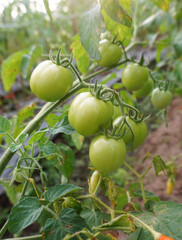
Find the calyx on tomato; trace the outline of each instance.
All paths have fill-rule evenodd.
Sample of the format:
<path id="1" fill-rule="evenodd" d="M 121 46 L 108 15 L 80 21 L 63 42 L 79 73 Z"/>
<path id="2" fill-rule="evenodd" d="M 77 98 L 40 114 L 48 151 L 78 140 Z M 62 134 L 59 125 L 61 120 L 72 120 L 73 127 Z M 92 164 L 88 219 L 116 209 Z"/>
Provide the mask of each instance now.
<path id="1" fill-rule="evenodd" d="M 99 42 L 99 46 L 98 47 L 101 59 L 99 61 L 97 60 L 98 65 L 104 67 L 110 67 L 118 63 L 121 58 L 122 54 L 121 48 L 118 46 L 112 43 L 109 40 L 105 39 L 104 39 Z"/>
<path id="2" fill-rule="evenodd" d="M 145 84 L 148 80 L 149 76 L 149 72 L 147 68 L 136 63 L 130 63 L 123 69 L 122 78 L 122 82 L 124 86 L 125 86 L 127 90 L 134 91 L 141 89 Z"/>
<path id="3" fill-rule="evenodd" d="M 125 159 L 126 155 L 126 147 L 124 142 L 123 139 L 117 139 L 105 136 L 106 135 L 97 135 L 92 141 L 90 145 L 89 152 L 90 161 L 96 170 L 104 175 L 106 175 L 115 170 L 119 168 L 123 163 Z"/>
<path id="4" fill-rule="evenodd" d="M 74 80 L 73 73 L 67 68 L 57 65 L 51 61 L 47 60 L 42 62 L 36 67 L 32 73 L 30 80 L 30 87 L 33 93 L 40 99 L 45 100 L 43 101 L 53 102 L 58 100 L 65 96 L 71 88 Z"/>
<path id="5" fill-rule="evenodd" d="M 102 129 L 104 129 L 108 127 L 111 121 L 113 114 L 113 106 L 111 102 L 109 101 L 105 102 L 102 100 L 98 99 L 95 97 L 89 92 L 84 92 L 76 96 L 71 105 L 69 110 L 68 117 L 70 123 L 73 128 L 80 134 L 84 136 L 87 136 L 92 135 L 97 133 Z"/>

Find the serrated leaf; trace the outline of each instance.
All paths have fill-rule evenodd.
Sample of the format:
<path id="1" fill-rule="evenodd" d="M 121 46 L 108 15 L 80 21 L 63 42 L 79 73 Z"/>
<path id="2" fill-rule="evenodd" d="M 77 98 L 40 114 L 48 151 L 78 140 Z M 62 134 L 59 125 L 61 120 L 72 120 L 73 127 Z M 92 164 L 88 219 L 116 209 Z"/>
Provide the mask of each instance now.
<path id="1" fill-rule="evenodd" d="M 29 135 L 26 133 L 21 134 L 18 138 L 18 142 L 21 143 L 25 142 Z"/>
<path id="2" fill-rule="evenodd" d="M 13 234 L 17 233 L 23 229 L 30 225 L 35 221 L 37 220 L 43 210 L 44 207 L 42 206 L 38 198 L 34 197 L 26 197 L 18 202 L 11 210 L 8 221 L 8 227 L 9 231 Z"/>
<path id="3" fill-rule="evenodd" d="M 55 187 L 50 188 L 46 191 L 45 196 L 46 201 L 51 202 L 53 202 L 62 197 L 73 192 L 77 191 L 82 190 L 82 188 L 74 185 L 72 184 L 58 184 L 54 186 Z"/>
<path id="4" fill-rule="evenodd" d="M 165 170 L 166 168 L 166 167 L 165 163 L 159 155 L 155 155 L 157 156 L 154 156 L 152 160 L 154 167 L 156 175 L 159 175 L 160 172 Z"/>
<path id="5" fill-rule="evenodd" d="M 161 233 L 166 236 L 170 237 L 176 240 L 181 240 L 182 238 L 182 227 L 181 229 L 182 223 L 182 217 L 181 219 L 182 211 L 182 204 L 175 203 L 171 201 L 167 202 L 162 202 L 162 201 L 157 203 L 153 206 L 153 210 L 152 212 L 148 212 L 146 211 L 141 214 L 138 214 L 137 217 L 139 218 L 147 224 L 153 227 L 154 230 Z M 142 240 L 145 239 L 149 240 L 153 240 L 153 238 L 149 232 L 143 229 L 141 229 L 138 240 Z"/>
<path id="6" fill-rule="evenodd" d="M 16 152 L 20 147 L 21 149 L 22 144 L 20 143 L 12 143 L 10 146 L 10 151 L 12 152 Z"/>
<path id="7" fill-rule="evenodd" d="M 125 8 L 120 4 L 119 0 L 100 0 L 101 6 L 101 7 L 113 21 L 120 23 L 129 27 L 131 27 L 132 21 L 132 20 Z"/>
<path id="8" fill-rule="evenodd" d="M 71 175 L 74 169 L 75 165 L 75 156 L 73 151 L 69 146 L 59 143 L 61 144 L 57 144 L 56 148 L 56 152 L 57 154 L 50 157 L 49 160 L 51 160 L 54 164 L 57 169 L 58 169 L 68 180 Z"/>
<path id="9" fill-rule="evenodd" d="M 76 131 L 73 129 L 69 123 L 67 114 L 66 116 L 63 117 L 60 123 L 57 124 L 54 128 L 50 129 L 50 131 L 52 134 L 63 133 L 69 135 L 73 133 L 74 132 Z"/>
<path id="10" fill-rule="evenodd" d="M 55 153 L 56 149 L 55 144 L 51 141 L 46 142 L 48 143 L 43 143 L 39 145 L 40 150 L 46 155 L 51 155 Z"/>
<path id="11" fill-rule="evenodd" d="M 22 50 L 15 53 L 10 56 L 5 60 L 3 61 L 1 69 L 1 73 L 3 85 L 6 92 L 8 92 L 10 90 L 16 79 L 17 74 L 21 73 L 20 72 L 21 60 L 22 62 L 22 56 L 27 53 L 27 50 Z"/>
<path id="12" fill-rule="evenodd" d="M 100 5 L 95 3 L 93 7 L 88 11 L 83 14 L 80 21 L 80 27 L 79 25 L 80 33 L 80 37 L 82 46 L 83 46 L 89 55 L 91 57 L 95 59 L 100 60 L 100 55 L 98 49 L 99 40 L 98 36 L 100 31 L 101 25 L 101 21 L 102 17 L 100 13 Z"/>
<path id="13" fill-rule="evenodd" d="M 45 120 L 49 126 L 53 128 L 58 121 L 59 120 L 59 116 L 55 114 L 52 113 L 48 114 L 48 115 L 45 119 Z"/>
<path id="14" fill-rule="evenodd" d="M 84 140 L 84 136 L 83 136 L 76 132 L 75 132 L 71 134 L 71 137 L 74 144 L 77 149 L 80 150 L 82 148 Z"/>
<path id="15" fill-rule="evenodd" d="M 10 127 L 10 123 L 9 120 L 1 115 L 0 116 L 0 134 L 2 134 L 7 131 L 8 131 Z"/>
<path id="16" fill-rule="evenodd" d="M 123 41 L 123 45 L 126 46 L 129 44 L 132 36 L 133 29 L 132 27 L 128 27 L 120 23 L 114 21 L 108 16 L 106 12 L 102 9 L 101 13 L 102 13 L 107 29 L 111 32 L 113 36 L 117 36 L 117 40 Z"/>
<path id="17" fill-rule="evenodd" d="M 160 8 L 167 12 L 169 9 L 169 7 L 171 0 L 151 0 L 152 2 Z"/>
<path id="18" fill-rule="evenodd" d="M 68 208 L 66 208 L 62 210 L 62 211 L 59 219 L 48 219 L 46 222 L 44 230 L 45 234 L 45 240 L 49 240 L 64 239 L 64 237 L 68 234 L 73 234 L 76 232 L 80 231 L 84 228 L 89 228 L 85 222 L 85 220 L 76 213 L 74 209 Z M 78 239 L 76 238 L 71 238 L 74 239 Z"/>
<path id="19" fill-rule="evenodd" d="M 45 136 L 45 135 L 48 130 L 49 129 L 44 129 L 46 130 L 41 130 L 33 134 L 33 135 L 29 140 L 29 144 L 33 144 L 37 142 L 44 136 Z"/>
<path id="20" fill-rule="evenodd" d="M 86 222 L 90 228 L 95 227 L 96 227 L 102 224 L 104 220 L 109 220 L 110 218 L 110 216 L 109 215 L 105 213 L 94 209 L 89 209 L 87 208 L 83 210 L 80 214 L 81 217 L 85 219 Z"/>
<path id="21" fill-rule="evenodd" d="M 81 44 L 80 37 L 81 36 L 77 35 L 73 38 L 73 42 L 71 46 L 73 56 L 76 61 L 76 64 L 79 70 L 83 75 L 84 72 L 85 74 L 88 69 L 90 61 L 88 53 L 87 53 Z"/>

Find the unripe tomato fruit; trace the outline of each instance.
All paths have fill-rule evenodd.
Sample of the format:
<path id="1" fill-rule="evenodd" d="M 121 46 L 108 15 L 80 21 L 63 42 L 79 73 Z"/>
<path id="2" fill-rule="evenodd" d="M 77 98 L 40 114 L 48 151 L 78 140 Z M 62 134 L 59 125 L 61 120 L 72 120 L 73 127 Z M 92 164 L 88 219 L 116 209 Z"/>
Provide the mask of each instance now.
<path id="1" fill-rule="evenodd" d="M 102 135 L 97 135 L 92 141 L 90 145 L 89 152 L 90 161 L 96 170 L 104 175 L 106 175 L 115 170 L 119 168 L 123 163 L 125 159 L 126 155 L 126 147 L 124 142 L 123 139 L 116 139 Z"/>
<path id="2" fill-rule="evenodd" d="M 114 120 L 120 116 L 122 115 L 120 106 L 115 106 L 114 104 L 114 112 L 112 120 L 113 119 Z"/>
<path id="3" fill-rule="evenodd" d="M 95 134 L 101 130 L 102 129 L 104 129 L 108 127 L 111 121 L 113 114 L 113 106 L 111 102 L 105 102 L 95 97 L 89 92 L 84 92 L 76 96 L 71 105 L 69 110 L 68 117 L 71 126 L 80 134 L 84 136 L 87 136 Z"/>
<path id="4" fill-rule="evenodd" d="M 15 181 L 21 183 L 25 182 L 28 178 L 29 173 L 29 169 L 21 167 L 20 168 L 16 168 L 14 171 L 13 176 Z"/>
<path id="5" fill-rule="evenodd" d="M 133 93 L 136 97 L 137 98 L 143 98 L 147 96 L 152 90 L 154 85 L 153 81 L 150 77 L 148 80 L 141 89 L 138 90 L 133 92 Z"/>
<path id="6" fill-rule="evenodd" d="M 171 103 L 172 99 L 172 94 L 171 92 L 167 90 L 168 91 L 160 90 L 159 88 L 155 88 L 152 93 L 151 99 L 152 101 L 153 106 L 158 109 L 163 109 L 167 107 Z"/>
<path id="7" fill-rule="evenodd" d="M 98 61 L 97 62 L 99 66 L 106 67 L 110 67 L 118 63 L 121 58 L 122 54 L 122 51 L 120 47 L 112 43 L 109 40 L 105 39 L 104 39 L 99 42 L 99 46 L 98 47 L 101 59 Z"/>
<path id="8" fill-rule="evenodd" d="M 89 193 L 91 194 L 95 192 L 93 191 L 95 191 L 99 181 L 100 175 L 100 173 L 96 170 L 95 170 L 92 175 L 89 182 Z"/>
<path id="9" fill-rule="evenodd" d="M 171 178 L 169 178 L 166 184 L 166 191 L 168 195 L 171 195 L 173 191 L 174 187 L 174 184 Z"/>
<path id="10" fill-rule="evenodd" d="M 116 130 L 117 135 L 118 133 L 122 134 L 125 133 L 125 136 L 124 134 L 123 139 L 126 145 L 128 145 L 127 148 L 129 150 L 135 149 L 139 147 L 144 141 L 147 135 L 147 128 L 145 122 L 135 123 L 137 122 L 135 122 L 127 116 L 126 119 L 127 124 L 131 127 L 129 128 L 125 123 L 124 128 L 123 127 L 119 133 L 119 127 L 117 132 Z M 117 117 L 113 123 L 113 127 L 114 126 L 119 123 L 119 122 L 121 119 L 121 117 Z M 121 127 L 122 123 L 122 121 L 120 125 Z M 132 133 L 131 131 L 132 129 L 133 133 L 132 135 Z"/>
<path id="11" fill-rule="evenodd" d="M 141 89 L 145 84 L 148 80 L 149 76 L 149 72 L 147 68 L 136 63 L 130 63 L 123 69 L 122 78 L 122 82 L 123 84 L 126 88 L 127 89 L 131 91 L 135 91 Z"/>
<path id="12" fill-rule="evenodd" d="M 33 93 L 40 99 L 45 100 L 43 101 L 53 102 L 58 100 L 65 96 L 71 88 L 73 83 L 74 78 L 72 72 L 68 69 L 61 66 L 54 64 L 51 60 L 47 60 L 42 62 L 36 67 L 32 73 L 30 80 L 30 87 Z"/>

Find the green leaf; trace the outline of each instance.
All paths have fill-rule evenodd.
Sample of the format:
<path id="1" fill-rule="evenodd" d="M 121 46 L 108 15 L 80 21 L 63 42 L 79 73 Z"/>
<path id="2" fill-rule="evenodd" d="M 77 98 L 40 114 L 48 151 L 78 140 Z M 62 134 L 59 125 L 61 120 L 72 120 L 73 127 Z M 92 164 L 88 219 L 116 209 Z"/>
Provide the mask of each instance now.
<path id="1" fill-rule="evenodd" d="M 8 92 L 10 90 L 16 79 L 16 77 L 20 72 L 20 68 L 23 55 L 27 53 L 27 50 L 22 50 L 15 53 L 10 56 L 5 60 L 3 61 L 1 69 L 1 73 L 3 85 L 6 92 Z"/>
<path id="2" fill-rule="evenodd" d="M 56 149 L 55 144 L 51 141 L 46 142 L 48 143 L 41 143 L 39 146 L 40 150 L 46 155 L 51 155 L 55 153 Z"/>
<path id="3" fill-rule="evenodd" d="M 22 58 L 21 66 L 20 68 L 23 78 L 27 78 L 28 75 L 31 69 L 31 68 L 36 60 L 37 58 L 37 57 L 41 56 L 42 52 L 42 47 L 39 45 L 33 45 L 30 49 L 28 53 L 29 54 L 24 54 Z"/>
<path id="4" fill-rule="evenodd" d="M 145 195 L 147 199 L 149 199 L 153 201 L 160 201 L 160 198 L 158 197 L 154 194 L 148 191 L 145 191 Z M 140 191 L 138 191 L 134 193 L 135 198 L 136 197 L 138 197 L 142 198 L 142 192 Z"/>
<path id="5" fill-rule="evenodd" d="M 73 192 L 78 191 L 83 189 L 80 187 L 78 187 L 72 184 L 56 184 L 54 187 L 50 188 L 46 191 L 45 196 L 46 201 L 53 202 L 62 197 Z"/>
<path id="6" fill-rule="evenodd" d="M 94 7 L 92 8 L 88 11 L 83 14 L 80 21 L 80 27 L 79 25 L 80 31 L 80 36 L 81 42 L 86 51 L 88 52 L 89 56 L 95 59 L 100 60 L 100 55 L 98 49 L 99 40 L 98 35 L 100 31 L 101 25 L 101 21 L 102 17 L 101 17 L 99 4 L 94 4 Z"/>
<path id="7" fill-rule="evenodd" d="M 66 209 L 63 209 L 58 220 L 56 219 L 48 219 L 46 222 L 44 230 L 45 234 L 45 240 L 49 240 L 64 239 L 65 236 L 69 233 L 69 234 L 73 234 L 76 232 L 80 231 L 84 228 L 88 228 L 87 224 L 86 224 L 84 219 L 77 214 L 74 209 L 68 208 L 64 208 Z M 78 239 L 76 238 L 71 238 L 74 239 Z"/>
<path id="8" fill-rule="evenodd" d="M 29 135 L 26 133 L 24 133 L 20 135 L 18 139 L 18 142 L 21 143 L 25 142 Z"/>
<path id="9" fill-rule="evenodd" d="M 154 167 L 156 175 L 159 175 L 160 172 L 165 170 L 166 168 L 165 162 L 164 162 L 160 156 L 161 155 L 158 155 L 154 156 L 152 160 L 153 162 Z"/>
<path id="10" fill-rule="evenodd" d="M 72 51 L 74 59 L 76 60 L 76 64 L 79 70 L 83 75 L 84 72 L 85 74 L 88 69 L 90 61 L 88 53 L 87 53 L 81 44 L 80 37 L 81 36 L 77 35 L 73 38 L 73 42 L 71 46 Z"/>
<path id="11" fill-rule="evenodd" d="M 96 227 L 102 224 L 104 220 L 109 220 L 110 218 L 111 217 L 107 214 L 103 212 L 93 209 L 85 208 L 87 209 L 82 210 L 82 211 L 80 215 L 81 217 L 85 219 L 86 222 L 90 228 L 95 227 Z"/>
<path id="12" fill-rule="evenodd" d="M 132 20 L 125 8 L 120 4 L 119 0 L 100 0 L 101 6 L 101 7 L 113 21 L 120 23 L 129 27 L 131 27 L 132 21 Z M 126 1 L 129 2 L 131 1 Z"/>
<path id="13" fill-rule="evenodd" d="M 3 187 L 4 188 L 9 200 L 10 200 L 11 204 L 13 205 L 17 203 L 19 199 L 19 197 L 21 194 L 23 188 L 23 184 L 14 185 L 10 185 L 10 180 L 2 181 L 0 180 L 1 187 L 2 185 Z"/>
<path id="14" fill-rule="evenodd" d="M 44 135 L 45 137 L 45 135 L 48 130 L 49 129 L 44 129 L 46 130 L 41 130 L 37 132 L 35 132 L 31 138 L 29 140 L 29 144 L 34 144 L 40 140 Z"/>
<path id="15" fill-rule="evenodd" d="M 121 41 L 123 41 L 123 45 L 126 46 L 128 45 L 131 39 L 132 35 L 133 29 L 132 27 L 128 27 L 120 23 L 113 21 L 114 20 L 109 17 L 106 12 L 102 9 L 101 13 L 102 13 L 107 29 L 111 32 L 113 36 L 117 36 L 117 39 Z"/>
<path id="16" fill-rule="evenodd" d="M 49 126 L 53 128 L 58 121 L 59 120 L 59 116 L 55 114 L 51 113 L 49 114 L 48 115 L 45 120 Z"/>
<path id="17" fill-rule="evenodd" d="M 161 202 L 163 201 L 156 203 L 153 207 L 153 211 L 148 212 L 146 211 L 141 214 L 138 214 L 137 217 L 139 218 L 147 224 L 153 227 L 154 230 L 161 233 L 166 236 L 170 237 L 176 240 L 181 240 L 182 238 L 182 227 L 181 229 L 182 223 L 182 217 L 181 219 L 182 213 L 182 204 L 175 203 L 171 201 L 167 202 Z M 149 232 L 143 229 L 140 231 L 139 238 L 136 240 L 141 240 L 145 239 L 149 240 L 153 240 L 153 238 Z M 137 224 L 136 220 L 135 223 Z"/>
<path id="18" fill-rule="evenodd" d="M 0 116 L 0 134 L 2 134 L 9 130 L 10 126 L 10 124 L 9 120 L 1 115 Z"/>
<path id="19" fill-rule="evenodd" d="M 69 135 L 73 133 L 74 132 L 76 131 L 73 129 L 69 123 L 68 118 L 68 116 L 67 115 L 63 117 L 61 121 L 61 122 L 58 123 L 55 127 L 55 128 L 50 129 L 50 131 L 52 134 L 63 133 Z"/>
<path id="20" fill-rule="evenodd" d="M 169 7 L 171 0 L 151 0 L 153 3 L 163 10 L 167 12 L 169 9 Z"/>
<path id="21" fill-rule="evenodd" d="M 38 198 L 34 197 L 26 197 L 18 202 L 11 210 L 8 221 L 8 227 L 9 231 L 13 234 L 17 233 L 23 229 L 30 225 L 37 220 L 43 210 L 44 207 L 42 206 Z"/>
<path id="22" fill-rule="evenodd" d="M 71 134 L 71 137 L 74 144 L 77 149 L 80 150 L 82 148 L 84 140 L 84 136 L 83 136 L 76 132 L 75 132 Z"/>
<path id="23" fill-rule="evenodd" d="M 59 171 L 60 171 L 68 180 L 71 175 L 74 169 L 75 165 L 75 158 L 73 150 L 68 146 L 60 143 L 61 144 L 57 144 L 56 149 L 56 155 L 51 156 L 50 160 L 51 160 Z"/>
<path id="24" fill-rule="evenodd" d="M 179 32 L 175 37 L 174 39 L 173 46 L 176 52 L 176 53 L 179 57 L 182 56 L 182 32 Z"/>

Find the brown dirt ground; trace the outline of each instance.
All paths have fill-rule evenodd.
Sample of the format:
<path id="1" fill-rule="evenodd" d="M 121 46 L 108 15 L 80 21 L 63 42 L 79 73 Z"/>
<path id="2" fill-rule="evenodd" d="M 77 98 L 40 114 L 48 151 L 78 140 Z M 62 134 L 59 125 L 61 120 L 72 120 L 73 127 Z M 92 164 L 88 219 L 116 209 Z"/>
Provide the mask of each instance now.
<path id="1" fill-rule="evenodd" d="M 166 162 L 174 158 L 179 157 L 175 160 L 175 164 L 177 167 L 177 171 L 176 184 L 173 192 L 170 196 L 166 194 L 166 189 L 167 173 L 162 176 L 156 176 L 154 172 L 154 168 L 151 169 L 144 180 L 145 187 L 148 191 L 152 192 L 163 200 L 169 201 L 170 200 L 180 203 L 182 203 L 182 172 L 180 166 L 182 167 L 182 98 L 175 98 L 172 103 L 167 113 L 168 117 L 168 128 L 163 124 L 153 132 L 148 135 L 146 140 L 142 147 L 138 150 L 137 159 L 143 159 L 147 152 L 148 152 L 154 155 L 160 155 L 165 162 Z M 149 164 L 151 163 L 151 159 L 147 159 L 142 165 L 141 163 L 139 168 L 137 165 L 135 167 L 137 171 L 142 172 L 142 169 L 146 169 Z"/>

